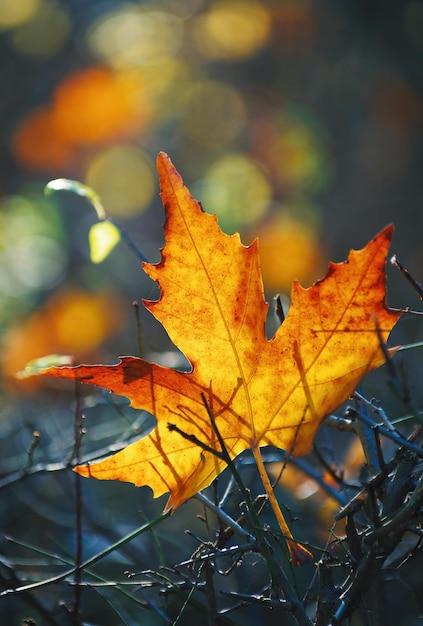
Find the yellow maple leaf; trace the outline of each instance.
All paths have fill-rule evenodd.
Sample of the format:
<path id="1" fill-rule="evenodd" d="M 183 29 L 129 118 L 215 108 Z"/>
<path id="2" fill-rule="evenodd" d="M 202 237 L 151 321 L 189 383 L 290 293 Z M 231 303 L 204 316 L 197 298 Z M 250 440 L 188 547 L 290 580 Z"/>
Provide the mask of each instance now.
<path id="1" fill-rule="evenodd" d="M 159 264 L 144 264 L 144 271 L 159 284 L 161 295 L 157 301 L 145 301 L 144 305 L 165 328 L 171 339 L 187 357 L 192 367 L 191 372 L 179 372 L 133 357 L 123 357 L 117 365 L 49 368 L 45 374 L 94 384 L 129 398 L 133 406 L 151 412 L 157 419 L 157 426 L 150 434 L 107 459 L 75 468 L 81 475 L 103 479 L 115 479 L 152 487 L 155 498 L 170 491 L 167 508 L 175 508 L 209 484 L 225 467 L 225 460 L 198 445 L 198 440 L 220 454 L 221 448 L 210 418 L 210 411 L 231 459 L 246 449 L 252 449 L 269 498 L 285 534 L 292 539 L 273 494 L 260 453 L 261 446 L 273 445 L 298 455 L 308 453 L 320 421 L 349 397 L 364 375 L 385 361 L 379 339 L 386 340 L 400 314 L 386 306 L 385 263 L 393 228 L 389 226 L 360 251 L 352 251 L 345 263 L 329 265 L 328 275 L 308 289 L 293 283 L 289 314 L 272 339 L 265 337 L 265 324 L 268 306 L 264 300 L 257 241 L 248 247 L 242 245 L 238 234 L 229 237 L 220 230 L 215 216 L 205 213 L 189 192 L 167 155 L 161 153 L 157 160 L 166 219 L 164 228 L 166 241 Z M 292 541 L 288 543 L 293 562 L 300 563 L 308 553 Z"/>

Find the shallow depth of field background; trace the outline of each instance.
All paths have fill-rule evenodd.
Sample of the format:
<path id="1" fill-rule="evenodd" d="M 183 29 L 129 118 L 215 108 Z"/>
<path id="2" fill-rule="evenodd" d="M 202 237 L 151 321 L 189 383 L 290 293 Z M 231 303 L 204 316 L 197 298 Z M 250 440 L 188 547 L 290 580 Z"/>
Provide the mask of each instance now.
<path id="1" fill-rule="evenodd" d="M 158 297 L 156 286 L 143 274 L 138 260 L 122 241 L 103 263 L 95 266 L 89 259 L 88 230 L 95 221 L 95 211 L 82 199 L 66 193 L 45 197 L 42 189 L 51 178 L 66 177 L 86 182 L 101 196 L 106 212 L 123 226 L 149 260 L 159 262 L 163 218 L 154 159 L 160 150 L 166 151 L 205 210 L 217 213 L 222 227 L 228 233 L 239 231 L 246 245 L 258 235 L 266 297 L 283 294 L 287 304 L 293 278 L 305 285 L 322 276 L 329 260 L 342 261 L 351 247 L 360 248 L 390 221 L 395 223 L 396 233 L 392 250 L 417 278 L 423 280 L 423 189 L 421 168 L 423 153 L 423 3 L 415 1 L 383 2 L 312 0 L 156 0 L 149 2 L 62 0 L 0 0 L 0 369 L 2 380 L 0 419 L 1 475 L 7 477 L 33 463 L 63 462 L 72 455 L 75 392 L 69 386 L 42 380 L 16 381 L 15 375 L 30 359 L 53 353 L 75 354 L 77 361 L 113 363 L 119 354 L 138 354 L 133 301 Z M 22 577 L 43 578 L 61 570 L 46 554 L 74 555 L 73 474 L 64 473 L 26 478 L 2 489 L 1 532 L 15 540 L 2 542 L 2 559 L 20 563 Z M 153 501 L 149 490 L 125 485 L 84 481 L 84 555 L 94 554 L 162 510 L 165 500 Z M 112 404 L 108 396 L 93 391 L 86 397 L 86 454 L 132 433 L 144 418 Z M 182 561 L 196 548 L 195 541 L 183 538 L 199 506 L 189 504 L 157 530 L 167 552 Z M 108 562 L 107 578 L 159 565 L 160 556 L 149 538 Z M 172 364 L 179 360 L 162 329 L 141 309 L 143 356 Z M 388 269 L 389 303 L 393 306 L 418 308 L 418 299 L 396 271 Z M 84 606 L 88 622 L 118 624 L 115 614 L 109 615 L 103 593 L 93 592 Z M 0 603 L 0 609 L 18 624 L 39 609 L 12 597 Z M 421 341 L 418 323 L 408 322 L 399 326 L 397 341 Z M 419 397 L 418 355 L 409 356 L 410 390 Z M 40 597 L 62 624 L 54 587 Z M 32 460 L 27 455 L 35 430 L 41 436 Z M 150 613 L 143 623 L 160 624 L 159 616 Z M 10 571 L 1 572 L 1 583 L 8 587 Z M 321 528 L 330 527 L 331 506 Z M 376 382 L 376 393 L 384 394 L 383 384 Z"/>

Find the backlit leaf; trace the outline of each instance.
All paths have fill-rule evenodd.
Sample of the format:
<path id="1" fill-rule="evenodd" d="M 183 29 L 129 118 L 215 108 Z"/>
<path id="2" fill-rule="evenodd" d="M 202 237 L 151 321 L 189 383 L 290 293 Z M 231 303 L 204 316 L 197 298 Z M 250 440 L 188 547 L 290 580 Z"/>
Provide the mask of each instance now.
<path id="1" fill-rule="evenodd" d="M 272 339 L 265 338 L 265 323 L 268 306 L 264 301 L 257 240 L 248 247 L 242 245 L 238 234 L 227 236 L 220 230 L 215 216 L 205 213 L 183 184 L 182 179 L 166 155 L 161 153 L 158 158 L 162 200 L 165 208 L 165 243 L 160 264 L 144 264 L 144 271 L 159 284 L 161 295 L 157 301 L 145 301 L 144 305 L 165 328 L 173 342 L 180 348 L 192 365 L 192 372 L 179 372 L 133 357 L 122 357 L 117 365 L 50 368 L 45 372 L 49 375 L 95 384 L 128 397 L 134 407 L 147 410 L 157 417 L 157 426 L 149 435 L 107 459 L 76 468 L 81 475 L 103 479 L 117 479 L 151 487 L 156 497 L 170 491 L 168 507 L 175 508 L 209 484 L 226 466 L 222 460 L 169 428 L 169 424 L 214 449 L 221 451 L 201 395 L 215 417 L 218 429 L 232 458 L 251 447 L 257 460 L 259 447 L 271 445 L 302 455 L 310 450 L 314 435 L 322 419 L 346 400 L 366 373 L 384 362 L 376 327 L 385 342 L 400 314 L 386 306 L 385 262 L 394 227 L 388 226 L 360 251 L 352 251 L 346 263 L 330 264 L 327 275 L 307 290 L 293 283 L 289 314 Z"/>
<path id="2" fill-rule="evenodd" d="M 91 226 L 89 233 L 90 254 L 90 258 L 93 263 L 100 263 L 107 257 L 117 244 L 121 238 L 119 229 L 111 222 L 106 220 L 95 223 L 95 224 Z"/>

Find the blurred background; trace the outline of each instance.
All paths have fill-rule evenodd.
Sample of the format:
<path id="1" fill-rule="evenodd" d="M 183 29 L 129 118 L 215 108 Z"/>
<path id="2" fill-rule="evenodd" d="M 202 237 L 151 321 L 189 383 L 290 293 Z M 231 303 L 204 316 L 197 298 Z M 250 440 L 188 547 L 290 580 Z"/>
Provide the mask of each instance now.
<path id="1" fill-rule="evenodd" d="M 417 278 L 423 280 L 422 246 L 423 2 L 299 0 L 162 0 L 130 2 L 113 0 L 0 0 L 0 368 L 2 376 L 1 440 L 5 451 L 1 472 L 6 477 L 27 467 L 34 429 L 41 435 L 32 461 L 61 461 L 73 446 L 73 394 L 43 380 L 17 381 L 13 375 L 33 358 L 52 353 L 74 354 L 79 361 L 113 363 L 119 354 L 138 354 L 133 301 L 158 297 L 155 285 L 145 277 L 133 252 L 121 241 L 100 265 L 91 262 L 88 235 L 97 215 L 85 199 L 64 192 L 46 197 L 43 191 L 49 179 L 66 177 L 87 183 L 99 194 L 107 214 L 120 223 L 149 261 L 159 262 L 163 216 L 154 161 L 159 150 L 167 152 L 204 210 L 218 214 L 220 224 L 227 233 L 239 231 L 245 244 L 258 235 L 266 295 L 269 300 L 278 292 L 288 296 L 293 278 L 305 285 L 322 276 L 329 260 L 343 261 L 351 248 L 360 248 L 390 221 L 395 223 L 396 233 L 392 250 Z M 4 533 L 14 527 L 16 535 L 35 545 L 73 552 L 73 505 L 64 495 L 72 486 L 72 476 L 45 484 L 38 476 L 12 485 L 4 504 Z M 89 485 L 92 517 L 97 506 L 119 536 L 141 506 L 132 486 Z M 98 395 L 91 401 L 97 432 L 90 444 L 93 450 L 119 436 L 135 418 L 128 413 L 115 420 L 109 401 Z M 174 363 L 175 355 L 163 330 L 140 309 L 144 356 Z M 399 307 L 418 307 L 418 299 L 398 273 L 389 268 L 389 304 Z M 96 545 L 110 541 L 106 522 L 93 519 L 89 539 Z M 400 327 L 402 340 L 421 340 L 418 325 L 411 320 Z M 24 552 L 23 561 L 32 563 L 35 554 Z M 147 490 L 143 507 L 154 506 Z M 44 505 L 32 495 L 42 489 Z M 122 515 L 117 515 L 115 498 L 119 499 Z M 18 618 L 27 616 L 25 602 Z"/>

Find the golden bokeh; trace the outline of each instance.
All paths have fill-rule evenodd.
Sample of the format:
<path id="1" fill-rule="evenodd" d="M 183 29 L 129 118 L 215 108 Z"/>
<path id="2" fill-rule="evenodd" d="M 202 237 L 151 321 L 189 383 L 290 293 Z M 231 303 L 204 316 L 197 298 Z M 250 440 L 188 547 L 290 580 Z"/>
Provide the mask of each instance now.
<path id="1" fill-rule="evenodd" d="M 84 149 L 98 145 L 102 147 L 106 144 L 132 137 L 140 131 L 152 114 L 152 110 L 141 74 L 137 71 L 115 72 L 100 66 L 93 66 L 69 75 L 57 86 L 51 105 L 31 111 L 20 123 L 13 134 L 12 147 L 15 157 L 22 165 L 36 169 L 62 172 L 81 167 L 83 161 Z"/>
<path id="2" fill-rule="evenodd" d="M 12 28 L 23 24 L 32 18 L 37 12 L 42 4 L 42 0 L 0 0 L 0 29 Z"/>
<path id="3" fill-rule="evenodd" d="M 260 261 L 265 288 L 274 292 L 281 290 L 289 293 L 293 281 L 297 280 L 305 287 L 324 274 L 324 261 L 317 237 L 308 223 L 297 220 L 288 213 L 282 211 L 276 214 L 255 232 L 259 239 Z"/>
<path id="4" fill-rule="evenodd" d="M 117 9 L 104 14 L 92 24 L 87 33 L 87 45 L 95 57 L 100 61 L 116 69 L 123 69 L 147 65 L 154 65 L 164 62 L 173 56 L 181 43 L 183 35 L 183 22 L 175 15 L 169 12 L 154 10 L 153 6 L 138 7 L 132 3 L 124 3 Z"/>
<path id="5" fill-rule="evenodd" d="M 214 3 L 207 12 L 199 16 L 193 23 L 192 30 L 196 46 L 203 55 L 210 59 L 234 61 L 247 58 L 258 52 L 267 42 L 270 34 L 271 24 L 269 12 L 262 4 L 252 1 L 247 3 L 239 0 L 229 2 L 223 1 Z"/>
<path id="6" fill-rule="evenodd" d="M 207 211 L 217 214 L 221 228 L 225 231 L 232 233 L 239 230 L 243 231 L 263 218 L 269 208 L 272 198 L 272 189 L 262 169 L 251 159 L 241 153 L 229 153 L 216 161 L 208 168 L 202 181 L 198 183 L 195 192 L 201 200 L 202 204 Z"/>
<path id="7" fill-rule="evenodd" d="M 32 18 L 15 28 L 11 36 L 11 40 L 14 48 L 22 54 L 38 57 L 51 57 L 59 53 L 65 46 L 69 38 L 71 31 L 71 18 L 68 9 L 62 4 L 50 0 L 49 2 L 44 2 Z"/>
<path id="8" fill-rule="evenodd" d="M 86 183 L 99 194 L 107 214 L 111 216 L 129 217 L 145 210 L 150 203 L 157 188 L 153 161 L 145 152 L 135 146 L 125 145 L 115 145 L 97 154 L 88 165 L 86 179 Z"/>

